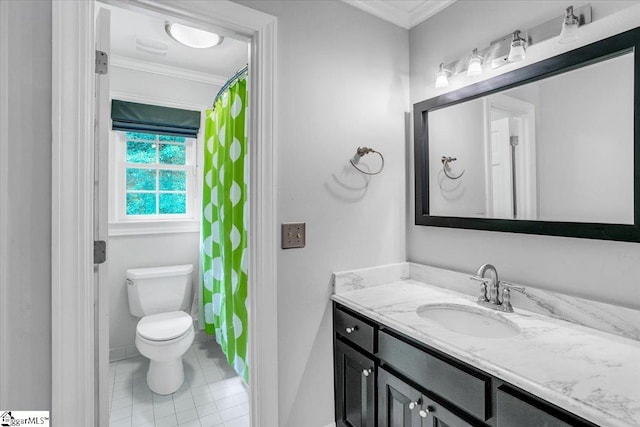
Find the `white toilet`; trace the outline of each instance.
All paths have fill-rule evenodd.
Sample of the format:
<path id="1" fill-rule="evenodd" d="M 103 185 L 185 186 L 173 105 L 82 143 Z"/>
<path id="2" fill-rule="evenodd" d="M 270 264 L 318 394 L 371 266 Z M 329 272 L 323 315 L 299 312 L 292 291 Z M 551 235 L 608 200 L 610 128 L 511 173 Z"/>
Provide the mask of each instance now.
<path id="1" fill-rule="evenodd" d="M 182 357 L 194 340 L 194 331 L 192 317 L 184 311 L 191 307 L 193 265 L 178 265 L 165 267 L 130 269 L 126 271 L 128 299 L 131 315 L 141 318 L 137 325 L 135 343 L 139 352 L 150 360 L 147 381 L 149 388 L 155 393 L 165 395 L 175 392 L 182 384 L 184 380 Z"/>

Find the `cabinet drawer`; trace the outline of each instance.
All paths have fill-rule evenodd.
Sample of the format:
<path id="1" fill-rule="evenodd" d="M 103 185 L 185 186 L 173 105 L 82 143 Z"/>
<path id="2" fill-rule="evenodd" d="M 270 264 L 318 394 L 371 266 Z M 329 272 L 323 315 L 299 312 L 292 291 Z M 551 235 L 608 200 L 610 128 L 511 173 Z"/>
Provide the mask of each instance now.
<path id="1" fill-rule="evenodd" d="M 560 409 L 547 403 L 522 394 L 517 391 L 503 385 L 498 388 L 496 393 L 497 407 L 497 427 L 510 427 L 514 426 L 523 427 L 585 427 L 594 425 L 573 415 L 566 413 Z"/>
<path id="2" fill-rule="evenodd" d="M 490 384 L 490 378 L 474 374 L 461 369 L 432 354 L 426 352 L 390 335 L 381 330 L 378 335 L 379 357 L 390 366 L 425 389 L 432 392 L 453 403 L 460 408 L 473 415 L 486 421 L 489 417 L 488 403 L 490 399 L 488 395 Z"/>
<path id="3" fill-rule="evenodd" d="M 334 328 L 336 332 L 358 346 L 370 353 L 374 353 L 374 339 L 375 331 L 373 326 L 366 322 L 336 307 L 334 311 Z"/>

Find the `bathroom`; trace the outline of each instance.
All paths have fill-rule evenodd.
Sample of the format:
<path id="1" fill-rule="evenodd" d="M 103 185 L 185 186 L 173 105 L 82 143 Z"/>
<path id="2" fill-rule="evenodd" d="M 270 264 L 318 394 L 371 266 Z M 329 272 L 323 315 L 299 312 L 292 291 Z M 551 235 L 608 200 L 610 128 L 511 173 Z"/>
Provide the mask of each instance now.
<path id="1" fill-rule="evenodd" d="M 304 249 L 281 250 L 279 240 L 273 262 L 277 269 L 277 315 L 271 324 L 277 332 L 277 401 L 277 426 L 328 426 L 334 421 L 331 290 L 331 273 L 400 262 L 410 261 L 473 274 L 482 263 L 492 263 L 506 280 L 631 308 L 640 308 L 640 291 L 634 282 L 640 271 L 640 251 L 636 243 L 414 225 L 412 105 L 445 92 L 434 88 L 437 67 L 518 28 L 530 28 L 562 14 L 569 2 L 457 1 L 425 21 L 407 29 L 378 18 L 342 2 L 242 1 L 237 3 L 277 17 L 277 143 L 274 152 L 277 169 L 274 185 L 277 195 L 275 224 L 291 222 L 306 222 L 306 245 Z M 22 150 L 39 147 L 36 141 L 51 140 L 51 123 L 44 119 L 33 126 L 20 126 L 22 146 L 9 145 L 6 149 L 12 164 L 24 170 L 6 169 L 13 185 L 6 188 L 10 201 L 2 234 L 13 242 L 4 276 L 19 285 L 6 289 L 2 295 L 6 343 L 25 338 L 28 357 L 13 348 L 4 355 L 3 384 L 22 382 L 25 389 L 2 393 L 3 406 L 51 408 L 52 344 L 50 329 L 40 327 L 52 320 L 52 250 L 42 247 L 39 236 L 51 234 L 51 188 L 38 184 L 50 181 L 52 149 L 46 146 L 28 158 Z M 11 86 L 33 95 L 9 112 L 3 107 L 8 122 L 25 124 L 37 114 L 41 118 L 51 117 L 51 105 L 32 100 L 51 98 L 51 60 L 43 63 L 9 52 L 10 58 L 33 71 L 30 82 L 21 84 L 18 74 L 8 74 Z M 640 26 L 640 11 L 636 1 L 592 1 L 593 22 L 583 29 L 600 39 Z M 32 22 L 46 24 L 27 26 L 13 45 L 51 59 L 51 9 L 34 3 L 23 13 Z M 381 174 L 366 179 L 347 163 L 361 144 L 383 152 L 386 166 Z M 18 208 L 21 204 L 33 207 L 27 216 Z M 362 159 L 374 167 L 378 165 L 376 157 Z M 17 137 L 17 127 L 8 127 L 8 136 Z M 26 229 L 32 230 L 27 238 L 16 233 Z M 9 92 L 9 103 L 18 95 Z M 557 47 L 547 57 L 561 52 Z M 535 45 L 527 52 L 535 55 Z"/>

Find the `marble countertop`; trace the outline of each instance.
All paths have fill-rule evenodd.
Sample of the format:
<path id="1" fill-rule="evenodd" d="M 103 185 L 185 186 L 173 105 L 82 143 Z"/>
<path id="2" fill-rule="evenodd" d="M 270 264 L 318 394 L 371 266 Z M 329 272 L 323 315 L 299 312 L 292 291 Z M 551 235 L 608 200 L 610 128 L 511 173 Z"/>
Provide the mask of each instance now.
<path id="1" fill-rule="evenodd" d="M 583 418 L 602 426 L 640 426 L 640 341 L 613 334 L 520 308 L 517 299 L 513 299 L 515 313 L 501 313 L 485 308 L 489 314 L 502 316 L 519 326 L 520 334 L 506 338 L 479 338 L 453 332 L 437 323 L 419 317 L 416 310 L 426 304 L 469 306 L 472 310 L 483 309 L 475 302 L 477 297 L 453 290 L 451 284 L 461 280 L 468 282 L 468 275 L 415 264 L 403 263 L 384 267 L 333 274 L 334 292 L 332 299 L 376 321 L 532 393 Z M 635 327 L 636 311 L 624 315 L 625 320 Z"/>

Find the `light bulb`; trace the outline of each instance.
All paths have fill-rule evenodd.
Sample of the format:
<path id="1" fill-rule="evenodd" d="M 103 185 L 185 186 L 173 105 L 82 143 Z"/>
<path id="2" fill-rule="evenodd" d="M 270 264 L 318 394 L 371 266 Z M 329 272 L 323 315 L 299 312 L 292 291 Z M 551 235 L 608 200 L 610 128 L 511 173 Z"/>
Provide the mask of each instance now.
<path id="1" fill-rule="evenodd" d="M 217 34 L 176 23 L 168 23 L 164 26 L 166 31 L 169 36 L 178 42 L 189 47 L 196 48 L 209 48 L 218 45 L 223 41 L 223 37 Z"/>
<path id="2" fill-rule="evenodd" d="M 513 34 L 513 40 L 511 44 L 510 51 L 508 57 L 508 62 L 516 62 L 524 60 L 526 55 L 526 47 L 525 49 L 526 41 L 520 37 L 520 31 L 516 30 Z"/>
<path id="3" fill-rule="evenodd" d="M 579 19 L 573 13 L 573 7 L 569 6 L 566 10 L 565 17 L 563 21 L 562 28 L 558 42 L 562 44 L 569 43 L 573 43 L 579 39 L 579 35 L 577 34 L 577 30 L 580 24 Z"/>
<path id="4" fill-rule="evenodd" d="M 472 76 L 482 75 L 482 61 L 483 57 L 478 54 L 477 48 L 475 48 L 472 53 L 471 59 L 468 64 L 467 75 L 471 77 Z"/>
<path id="5" fill-rule="evenodd" d="M 447 71 L 444 67 L 444 63 L 440 63 L 439 70 L 436 76 L 435 88 L 443 88 L 448 87 L 448 80 Z"/>

